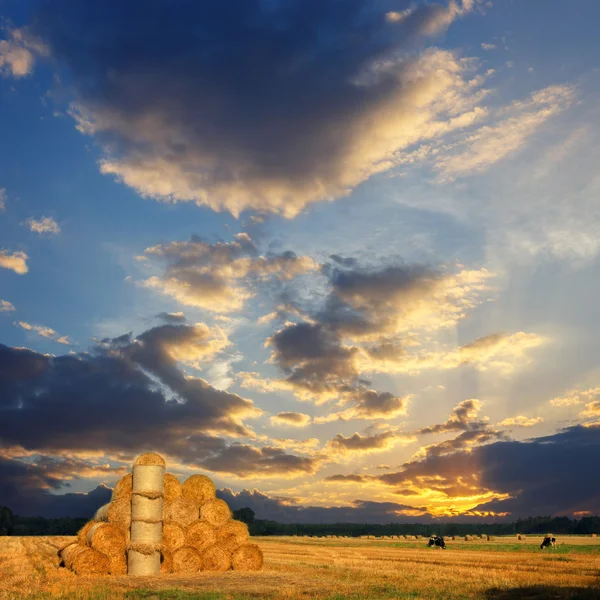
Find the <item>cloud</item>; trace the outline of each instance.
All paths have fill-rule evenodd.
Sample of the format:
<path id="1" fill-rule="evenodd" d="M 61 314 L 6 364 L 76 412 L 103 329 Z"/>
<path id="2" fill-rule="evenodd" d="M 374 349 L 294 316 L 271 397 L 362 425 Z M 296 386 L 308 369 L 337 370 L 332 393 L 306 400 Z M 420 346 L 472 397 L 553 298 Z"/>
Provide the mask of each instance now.
<path id="1" fill-rule="evenodd" d="M 483 43 L 482 42 L 481 47 L 483 50 L 488 51 L 497 49 L 497 47 L 495 44 Z"/>
<path id="2" fill-rule="evenodd" d="M 565 396 L 561 396 L 553 398 L 549 402 L 550 405 L 556 407 L 568 407 L 582 404 L 587 400 L 593 400 L 600 397 L 600 387 L 590 388 L 585 390 L 575 389 L 568 391 Z"/>
<path id="3" fill-rule="evenodd" d="M 29 257 L 22 251 L 13 252 L 13 253 L 7 250 L 0 250 L 0 268 L 5 268 L 13 271 L 18 274 L 26 274 L 28 271 L 27 261 Z"/>
<path id="4" fill-rule="evenodd" d="M 225 443 L 219 438 L 211 438 L 212 446 L 203 445 L 193 435 L 222 433 L 244 437 L 253 436 L 242 421 L 262 414 L 249 399 L 213 388 L 202 379 L 188 375 L 179 368 L 180 363 L 198 363 L 215 355 L 223 343 L 219 332 L 212 332 L 205 326 L 165 325 L 144 332 L 135 338 L 130 334 L 101 341 L 88 352 L 49 357 L 29 350 L 0 345 L 0 407 L 3 417 L 0 423 L 0 437 L 5 444 L 22 446 L 26 450 L 54 452 L 104 449 L 108 452 L 128 454 L 153 449 L 193 465 L 212 454 L 215 444 L 220 451 Z"/>
<path id="5" fill-rule="evenodd" d="M 342 455 L 359 455 L 390 450 L 400 443 L 409 444 L 417 440 L 415 437 L 396 433 L 395 431 L 389 430 L 378 434 L 361 436 L 358 432 L 347 438 L 341 434 L 337 434 L 333 439 L 328 442 L 327 449 L 335 454 Z"/>
<path id="6" fill-rule="evenodd" d="M 367 477 L 355 474 L 345 475 L 337 474 L 332 476 L 326 477 L 323 481 L 327 483 L 362 483 L 369 480 Z"/>
<path id="7" fill-rule="evenodd" d="M 0 212 L 4 211 L 6 208 L 7 195 L 6 190 L 5 188 L 0 188 Z"/>
<path id="8" fill-rule="evenodd" d="M 48 52 L 47 47 L 26 28 L 16 29 L 9 29 L 6 31 L 7 39 L 0 40 L 0 74 L 6 77 L 11 76 L 17 78 L 25 77 L 32 72 L 35 61 L 37 55 L 45 56 Z"/>
<path id="9" fill-rule="evenodd" d="M 157 318 L 170 324 L 178 324 L 185 323 L 187 319 L 186 318 L 183 312 L 177 312 L 173 313 L 161 312 L 156 315 L 156 319 Z"/>
<path id="10" fill-rule="evenodd" d="M 54 59 L 72 73 L 74 100 L 71 112 L 80 131 L 95 138 L 105 151 L 100 169 L 143 194 L 166 202 L 189 201 L 238 214 L 245 209 L 276 212 L 291 218 L 310 203 L 342 196 L 375 173 L 388 170 L 395 163 L 396 153 L 418 142 L 463 126 L 477 100 L 466 80 L 470 62 L 436 48 L 421 50 L 423 39 L 443 32 L 456 19 L 474 10 L 475 2 L 428 3 L 412 8 L 407 0 L 375 6 L 367 0 L 355 0 L 339 5 L 307 0 L 265 4 L 259 0 L 240 0 L 178 3 L 177 8 L 165 0 L 154 3 L 147 19 L 140 19 L 137 8 L 112 0 L 93 8 L 69 0 L 51 0 L 36 21 L 37 31 L 50 45 Z M 140 43 L 133 55 L 125 41 L 133 30 Z M 147 64 L 153 64 L 154 77 L 147 76 Z M 161 37 L 160 50 L 149 41 Z"/>
<path id="11" fill-rule="evenodd" d="M 248 299 L 253 298 L 252 286 L 264 281 L 273 279 L 282 281 L 289 280 L 315 269 L 317 265 L 308 257 L 300 257 L 290 251 L 279 254 L 260 255 L 255 245 L 247 234 L 237 234 L 235 241 L 210 244 L 194 237 L 190 242 L 177 242 L 148 248 L 145 252 L 146 257 L 159 258 L 168 264 L 162 277 L 154 276 L 146 280 L 143 285 L 173 297 L 182 304 L 220 313 L 226 313 L 240 310 Z"/>
<path id="12" fill-rule="evenodd" d="M 501 432 L 495 431 L 490 428 L 480 428 L 476 429 L 464 431 L 455 438 L 430 445 L 425 446 L 417 452 L 416 457 L 440 456 L 454 453 L 460 450 L 468 452 L 474 448 L 493 440 L 496 440 L 504 436 Z"/>
<path id="13" fill-rule="evenodd" d="M 31 231 L 42 234 L 47 233 L 57 235 L 61 233 L 61 229 L 57 223 L 53 218 L 49 217 L 42 217 L 41 219 L 37 220 L 33 218 L 28 219 L 27 223 Z"/>
<path id="14" fill-rule="evenodd" d="M 472 510 L 481 512 L 508 513 L 513 518 L 544 514 L 572 514 L 577 511 L 588 510 L 596 514 L 600 509 L 600 482 L 595 478 L 580 475 L 592 472 L 594 458 L 600 449 L 600 426 L 575 426 L 551 435 L 526 441 L 503 440 L 447 453 L 429 452 L 422 459 L 405 463 L 400 471 L 378 475 L 377 480 L 399 489 L 406 487 L 419 491 L 417 502 L 424 503 L 432 514 L 460 514 Z"/>
<path id="15" fill-rule="evenodd" d="M 600 401 L 596 399 L 596 401 L 585 404 L 585 410 L 580 413 L 580 416 L 586 418 L 591 418 L 600 417 Z"/>
<path id="16" fill-rule="evenodd" d="M 52 329 L 48 327 L 32 324 L 27 322 L 19 321 L 14 323 L 15 325 L 27 331 L 33 332 L 41 336 L 61 344 L 67 345 L 71 345 L 71 342 L 67 336 L 61 336 Z"/>
<path id="17" fill-rule="evenodd" d="M 311 423 L 311 417 L 306 414 L 295 412 L 282 412 L 270 418 L 273 425 L 280 425 L 296 427 L 304 427 Z"/>
<path id="18" fill-rule="evenodd" d="M 461 402 L 453 409 L 450 417 L 445 423 L 434 425 L 419 429 L 417 433 L 422 435 L 425 434 L 435 434 L 453 431 L 466 431 L 480 429 L 485 426 L 485 420 L 476 420 L 481 408 L 481 402 L 476 399 L 469 399 Z"/>
<path id="19" fill-rule="evenodd" d="M 498 423 L 498 426 L 505 427 L 531 427 L 541 423 L 545 420 L 541 417 L 527 417 L 522 415 L 518 415 L 518 416 L 507 418 Z"/>
<path id="20" fill-rule="evenodd" d="M 3 312 L 12 312 L 16 310 L 13 304 L 10 302 L 6 300 L 2 299 L 0 299 L 0 313 Z"/>

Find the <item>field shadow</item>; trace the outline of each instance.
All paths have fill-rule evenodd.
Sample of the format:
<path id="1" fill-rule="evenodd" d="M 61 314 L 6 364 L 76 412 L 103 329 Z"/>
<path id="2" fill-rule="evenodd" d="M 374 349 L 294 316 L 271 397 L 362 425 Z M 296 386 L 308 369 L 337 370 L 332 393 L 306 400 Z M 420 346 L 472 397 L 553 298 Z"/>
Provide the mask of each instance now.
<path id="1" fill-rule="evenodd" d="M 505 589 L 492 588 L 485 591 L 484 600 L 600 600 L 600 587 L 592 587 L 588 588 L 580 587 L 565 587 L 555 586 L 536 585 Z"/>

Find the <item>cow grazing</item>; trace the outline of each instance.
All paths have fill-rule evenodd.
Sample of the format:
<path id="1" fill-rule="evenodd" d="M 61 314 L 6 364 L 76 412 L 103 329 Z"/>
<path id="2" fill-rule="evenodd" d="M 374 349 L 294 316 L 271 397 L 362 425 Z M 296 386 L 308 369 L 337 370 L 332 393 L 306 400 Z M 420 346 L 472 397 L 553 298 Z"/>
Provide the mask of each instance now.
<path id="1" fill-rule="evenodd" d="M 556 538 L 549 535 L 545 536 L 541 545 L 540 544 L 540 549 L 543 549 L 547 547 L 556 548 Z"/>
<path id="2" fill-rule="evenodd" d="M 429 539 L 428 543 L 428 547 L 439 547 L 443 549 L 447 548 L 444 540 L 443 537 L 441 537 L 436 535 L 432 535 Z"/>

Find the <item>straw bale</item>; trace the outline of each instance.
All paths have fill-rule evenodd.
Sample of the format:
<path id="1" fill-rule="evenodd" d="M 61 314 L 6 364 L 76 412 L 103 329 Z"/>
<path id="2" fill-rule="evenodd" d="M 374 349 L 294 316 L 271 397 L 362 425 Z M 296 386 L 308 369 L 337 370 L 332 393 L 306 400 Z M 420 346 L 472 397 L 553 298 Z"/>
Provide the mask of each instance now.
<path id="1" fill-rule="evenodd" d="M 597 534 L 596 533 L 592 533 L 591 536 L 592 538 L 596 538 L 597 536 Z"/>
<path id="2" fill-rule="evenodd" d="M 160 551 L 162 546 L 161 543 L 148 541 L 142 541 L 138 542 L 129 542 L 127 545 L 127 551 L 129 552 L 133 551 L 139 554 L 144 554 L 150 556 L 159 551 Z"/>
<path id="3" fill-rule="evenodd" d="M 103 575 L 108 574 L 110 567 L 110 561 L 108 557 L 102 553 L 87 546 L 83 546 L 75 550 L 69 560 L 69 564 L 64 564 L 70 568 L 78 575 Z"/>
<path id="4" fill-rule="evenodd" d="M 184 546 L 174 551 L 172 557 L 172 565 L 173 573 L 195 573 L 200 570 L 202 563 L 202 558 L 200 552 L 194 548 L 188 546 Z"/>
<path id="5" fill-rule="evenodd" d="M 135 465 L 133 468 L 133 476 L 132 493 L 143 495 L 147 497 L 155 497 L 164 495 L 164 482 L 165 470 L 164 466 L 156 465 Z"/>
<path id="6" fill-rule="evenodd" d="M 128 473 L 118 481 L 113 489 L 112 494 L 111 500 L 113 501 L 122 496 L 130 496 L 132 489 L 133 477 L 132 473 Z"/>
<path id="7" fill-rule="evenodd" d="M 163 525 L 162 548 L 170 552 L 186 544 L 185 543 L 185 530 L 177 523 L 170 521 L 165 521 Z"/>
<path id="8" fill-rule="evenodd" d="M 249 538 L 249 534 L 247 525 L 239 521 L 232 520 L 219 528 L 216 532 L 216 543 L 221 547 L 228 552 L 232 552 L 244 544 L 248 543 Z"/>
<path id="9" fill-rule="evenodd" d="M 182 495 L 182 488 L 181 484 L 176 476 L 170 473 L 165 473 L 164 478 L 164 496 L 165 502 L 174 500 L 178 498 Z"/>
<path id="10" fill-rule="evenodd" d="M 185 531 L 185 545 L 192 547 L 201 552 L 210 546 L 216 543 L 217 539 L 217 529 L 205 521 L 197 520 L 187 527 Z"/>
<path id="11" fill-rule="evenodd" d="M 104 554 L 111 559 L 116 556 L 125 555 L 126 538 L 125 535 L 118 526 L 108 523 L 100 522 L 93 525 L 93 527 L 89 530 L 87 538 L 87 544 L 94 549 Z"/>
<path id="12" fill-rule="evenodd" d="M 127 575 L 127 557 L 125 551 L 121 554 L 113 557 L 109 557 L 110 566 L 109 567 L 109 573 L 112 575 Z"/>
<path id="13" fill-rule="evenodd" d="M 214 545 L 210 546 L 203 551 L 201 555 L 201 571 L 212 571 L 223 572 L 229 570 L 231 566 L 231 553 L 227 551 L 215 543 Z"/>
<path id="14" fill-rule="evenodd" d="M 496 537 L 495 539 L 495 536 L 488 536 L 488 541 L 495 541 Z"/>
<path id="15" fill-rule="evenodd" d="M 126 530 L 129 530 L 131 519 L 131 494 L 119 496 L 110 503 L 107 513 L 108 522 L 116 525 Z"/>
<path id="16" fill-rule="evenodd" d="M 70 566 L 66 563 L 71 563 L 73 553 L 79 548 L 84 547 L 77 542 L 71 542 L 61 548 L 58 552 L 60 559 L 60 565 L 70 568 Z"/>
<path id="17" fill-rule="evenodd" d="M 216 489 L 214 484 L 211 479 L 203 475 L 191 475 L 182 485 L 182 492 L 183 496 L 193 499 L 199 506 L 216 497 Z"/>
<path id="18" fill-rule="evenodd" d="M 255 544 L 245 544 L 233 552 L 231 560 L 233 570 L 252 571 L 260 570 L 263 565 L 263 554 L 259 547 Z"/>
<path id="19" fill-rule="evenodd" d="M 133 576 L 152 576 L 160 574 L 161 560 L 161 555 L 159 551 L 155 551 L 149 554 L 141 552 L 134 548 L 128 550 L 127 567 L 127 574 Z"/>
<path id="20" fill-rule="evenodd" d="M 137 494 L 133 494 L 131 498 L 131 521 L 135 521 L 158 522 L 163 520 L 163 509 L 164 503 L 162 497 L 154 498 L 150 498 Z"/>
<path id="21" fill-rule="evenodd" d="M 201 519 L 216 527 L 220 527 L 229 521 L 232 515 L 229 507 L 225 501 L 218 499 L 206 501 L 200 508 L 200 515 Z"/>
<path id="22" fill-rule="evenodd" d="M 91 528 L 95 525 L 95 521 L 91 520 L 86 523 L 77 533 L 78 542 L 83 545 L 87 545 L 87 535 Z"/>
<path id="23" fill-rule="evenodd" d="M 143 465 L 150 465 L 166 467 L 165 459 L 159 455 L 155 453 L 149 452 L 151 453 L 145 453 L 139 456 L 134 462 L 134 466 Z"/>
<path id="24" fill-rule="evenodd" d="M 173 572 L 173 557 L 172 552 L 168 551 L 163 548 L 161 552 L 161 560 L 160 573 L 168 574 Z"/>
<path id="25" fill-rule="evenodd" d="M 110 503 L 107 503 L 99 508 L 96 512 L 93 519 L 94 521 L 103 522 L 107 522 L 108 520 L 108 510 Z"/>
<path id="26" fill-rule="evenodd" d="M 130 536 L 131 543 L 145 542 L 155 544 L 162 544 L 162 532 L 163 526 L 162 522 L 155 523 L 151 523 L 143 521 L 132 521 L 131 525 Z"/>
<path id="27" fill-rule="evenodd" d="M 198 505 L 193 499 L 183 496 L 182 496 L 171 502 L 166 502 L 164 506 L 164 520 L 174 522 L 184 528 L 191 524 L 199 518 L 199 510 Z"/>

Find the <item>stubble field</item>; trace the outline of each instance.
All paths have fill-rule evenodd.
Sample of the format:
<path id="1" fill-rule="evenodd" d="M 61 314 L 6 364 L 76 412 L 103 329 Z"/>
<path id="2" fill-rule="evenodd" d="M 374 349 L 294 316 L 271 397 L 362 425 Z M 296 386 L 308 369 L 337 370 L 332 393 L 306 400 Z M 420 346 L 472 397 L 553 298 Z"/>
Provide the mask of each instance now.
<path id="1" fill-rule="evenodd" d="M 449 541 L 447 550 L 426 548 L 426 541 L 297 538 L 289 537 L 253 538 L 264 551 L 265 568 L 257 573 L 200 573 L 195 576 L 164 575 L 154 578 L 106 577 L 78 577 L 58 566 L 57 549 L 74 538 L 62 537 L 0 537 L 0 598 L 69 598 L 75 600 L 94 599 L 203 600 L 286 599 L 290 600 L 316 598 L 320 600 L 445 599 L 515 600 L 521 598 L 541 600 L 552 599 L 600 599 L 600 539 L 585 537 L 560 537 L 557 550 L 539 550 L 540 536 L 535 536 L 519 542 L 514 538 L 497 537 L 495 541 Z"/>

